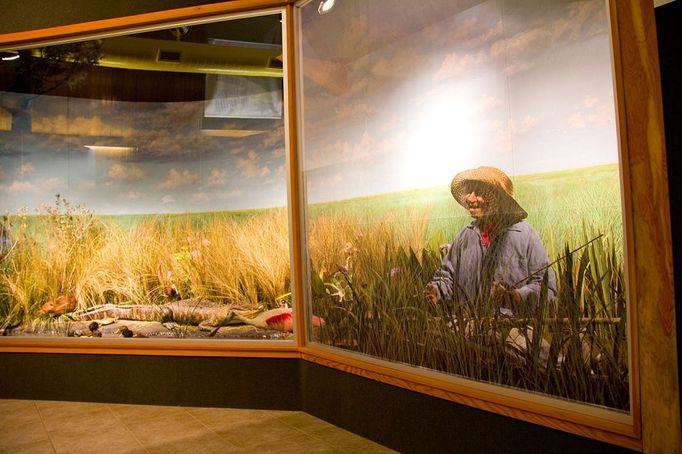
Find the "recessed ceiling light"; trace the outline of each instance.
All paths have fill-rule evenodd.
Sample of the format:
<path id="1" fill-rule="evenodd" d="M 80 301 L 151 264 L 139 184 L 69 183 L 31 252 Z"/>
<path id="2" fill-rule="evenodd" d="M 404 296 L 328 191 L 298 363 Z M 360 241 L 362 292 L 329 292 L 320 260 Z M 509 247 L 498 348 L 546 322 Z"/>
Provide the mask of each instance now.
<path id="1" fill-rule="evenodd" d="M 19 53 L 16 51 L 1 51 L 0 54 L 0 59 L 4 61 L 9 61 L 19 59 L 20 57 Z"/>
<path id="2" fill-rule="evenodd" d="M 318 13 L 321 14 L 325 14 L 329 12 L 334 6 L 335 4 L 335 0 L 321 0 L 319 5 L 318 8 Z"/>

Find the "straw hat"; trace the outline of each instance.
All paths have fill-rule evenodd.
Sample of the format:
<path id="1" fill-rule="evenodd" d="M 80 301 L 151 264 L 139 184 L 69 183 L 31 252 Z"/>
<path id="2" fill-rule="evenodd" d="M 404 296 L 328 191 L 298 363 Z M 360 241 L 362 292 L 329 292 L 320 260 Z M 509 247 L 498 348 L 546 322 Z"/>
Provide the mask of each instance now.
<path id="1" fill-rule="evenodd" d="M 517 216 L 522 219 L 527 217 L 527 213 L 518 203 L 514 198 L 513 188 L 513 184 L 509 177 L 502 171 L 496 167 L 486 166 L 482 166 L 477 168 L 463 171 L 457 174 L 453 179 L 451 185 L 451 192 L 456 201 L 465 208 L 468 208 L 464 198 L 470 191 L 468 182 L 477 182 L 485 184 L 495 191 L 500 197 L 499 209 L 502 214 Z"/>

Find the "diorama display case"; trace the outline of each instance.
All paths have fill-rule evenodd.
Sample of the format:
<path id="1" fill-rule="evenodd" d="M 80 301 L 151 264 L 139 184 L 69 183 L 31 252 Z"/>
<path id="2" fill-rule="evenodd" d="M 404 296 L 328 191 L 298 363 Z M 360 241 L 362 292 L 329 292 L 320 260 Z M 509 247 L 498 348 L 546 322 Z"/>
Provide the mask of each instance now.
<path id="1" fill-rule="evenodd" d="M 328 12 L 321 3 L 308 1 L 237 0 L 1 35 L 0 51 L 45 63 L 51 51 L 75 43 L 97 43 L 94 58 L 86 49 L 61 55 L 69 68 L 93 57 L 79 77 L 65 82 L 55 93 L 22 85 L 40 65 L 0 78 L 0 171 L 3 211 L 52 199 L 60 189 L 75 203 L 85 198 L 93 211 L 77 209 L 58 194 L 56 206 L 43 207 L 42 218 L 61 229 L 44 244 L 57 244 L 80 219 L 104 219 L 88 249 L 108 248 L 107 235 L 120 234 L 129 250 L 144 243 L 146 232 L 164 232 L 158 241 L 169 249 L 153 256 L 138 293 L 110 283 L 93 291 L 96 277 L 76 279 L 53 290 L 16 295 L 8 276 L 21 270 L 18 261 L 8 262 L 19 234 L 16 224 L 3 224 L 3 333 L 0 352 L 18 352 L 295 358 L 469 406 L 637 450 L 664 452 L 682 451 L 669 205 L 653 5 L 643 2 L 538 2 L 472 1 L 386 2 L 340 1 Z M 534 312 L 499 322 L 499 314 L 464 315 L 427 305 L 422 291 L 440 265 L 456 232 L 470 222 L 449 194 L 453 174 L 489 164 L 504 169 L 542 242 L 560 285 L 551 299 L 546 276 Z M 178 302 L 212 300 L 234 309 L 211 314 L 210 335 L 192 335 L 194 328 L 143 339 L 109 335 L 92 336 L 100 327 L 76 329 L 73 322 L 119 323 L 122 312 L 102 312 L 73 321 L 51 307 L 69 301 L 68 291 L 79 296 L 70 311 L 80 315 L 103 306 L 120 311 L 132 302 L 153 312 L 156 322 L 179 322 L 168 315 Z M 173 47 L 194 34 L 192 30 L 269 17 L 268 41 L 250 45 L 229 36 L 204 32 L 195 43 L 210 44 L 188 70 L 180 54 L 190 47 Z M 140 38 L 165 42 L 164 55 L 156 51 L 153 71 L 179 74 L 172 84 L 182 93 L 170 101 L 152 90 L 165 84 L 124 40 Z M 240 338 L 224 327 L 269 311 L 274 318 Z M 16 313 L 35 316 L 32 326 L 58 326 L 60 336 L 34 329 L 12 336 Z M 107 71 L 107 95 L 98 99 L 97 88 L 76 88 L 98 71 Z M 106 230 L 118 208 L 127 218 L 117 230 Z M 557 225 L 567 219 L 574 221 L 571 233 L 559 232 Z M 214 271 L 231 256 L 239 256 L 223 274 Z M 36 223 L 24 222 L 23 235 L 35 235 Z M 166 141 L 142 133 L 161 128 Z M 136 77 L 148 79 L 147 85 L 129 88 Z M 221 57 L 237 61 L 218 70 Z M 177 222 L 176 212 L 195 213 Z M 119 281 L 138 279 L 125 271 Z M 48 83 L 60 79 L 57 73 L 45 76 Z M 114 47 L 128 59 L 116 61 Z M 606 219 L 593 230 L 592 218 Z M 122 251 L 107 263 L 120 263 Z M 69 237 L 76 245 L 85 235 Z"/>

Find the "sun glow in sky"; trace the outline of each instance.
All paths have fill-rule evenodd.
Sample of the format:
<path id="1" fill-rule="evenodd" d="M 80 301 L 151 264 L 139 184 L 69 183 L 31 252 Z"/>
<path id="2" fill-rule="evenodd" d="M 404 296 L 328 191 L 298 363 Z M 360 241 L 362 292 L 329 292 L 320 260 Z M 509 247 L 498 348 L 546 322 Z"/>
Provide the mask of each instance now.
<path id="1" fill-rule="evenodd" d="M 477 138 L 470 108 L 471 104 L 450 94 L 451 95 L 435 99 L 418 107 L 414 113 L 416 121 L 409 133 L 409 140 L 406 147 L 403 151 L 405 156 L 401 161 L 402 168 L 401 179 L 407 187 L 424 187 L 433 186 L 435 182 L 447 181 L 453 173 L 470 167 L 475 164 L 475 154 L 477 147 Z"/>

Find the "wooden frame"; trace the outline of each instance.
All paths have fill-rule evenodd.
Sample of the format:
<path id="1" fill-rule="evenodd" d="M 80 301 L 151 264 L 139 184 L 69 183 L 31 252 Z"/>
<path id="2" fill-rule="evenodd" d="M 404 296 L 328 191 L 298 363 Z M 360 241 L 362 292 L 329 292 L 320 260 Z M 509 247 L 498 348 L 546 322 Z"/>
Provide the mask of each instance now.
<path id="1" fill-rule="evenodd" d="M 277 9 L 283 13 L 285 66 L 286 145 L 289 150 L 290 208 L 293 277 L 292 288 L 296 299 L 295 344 L 269 343 L 177 343 L 143 340 L 135 343 L 1 339 L 0 351 L 108 354 L 135 354 L 298 358 L 408 389 L 554 428 L 635 449 L 656 452 L 682 452 L 676 344 L 676 335 L 670 222 L 654 12 L 650 2 L 620 2 L 608 0 L 609 6 L 623 183 L 624 210 L 631 306 L 632 408 L 630 421 L 613 421 L 579 411 L 574 408 L 497 392 L 461 381 L 445 379 L 440 375 L 351 354 L 309 342 L 306 334 L 305 295 L 301 169 L 298 150 L 297 99 L 294 34 L 295 1 L 275 0 L 237 0 L 214 4 L 9 34 L 0 36 L 0 48 L 18 48 L 141 29 L 208 19 L 233 14 Z"/>
<path id="2" fill-rule="evenodd" d="M 55 44 L 71 41 L 77 38 L 82 39 L 108 37 L 127 33 L 147 31 L 168 27 L 174 24 L 183 24 L 241 18 L 250 16 L 286 12 L 282 7 L 289 2 L 283 1 L 261 0 L 239 0 L 222 3 L 143 14 L 127 17 L 11 34 L 0 37 L 0 49 L 20 49 L 48 43 Z M 137 342 L 121 343 L 115 340 L 99 342 L 86 339 L 64 339 L 60 340 L 42 339 L 29 340 L 25 339 L 2 339 L 1 351 L 19 352 L 88 353 L 98 354 L 173 355 L 216 356 L 290 358 L 299 356 L 296 342 L 290 340 L 280 341 L 230 341 L 226 342 L 174 340 L 159 341 L 151 339 L 145 339 Z M 289 217 L 292 229 L 296 228 L 297 217 L 292 212 Z M 291 245 L 292 261 L 296 260 L 296 249 Z M 289 36 L 283 36 L 285 52 Z M 292 287 L 294 296 L 298 294 L 294 283 Z M 285 133 L 285 143 L 288 139 L 289 134 Z M 287 143 L 286 148 L 292 150 L 291 145 Z"/>

